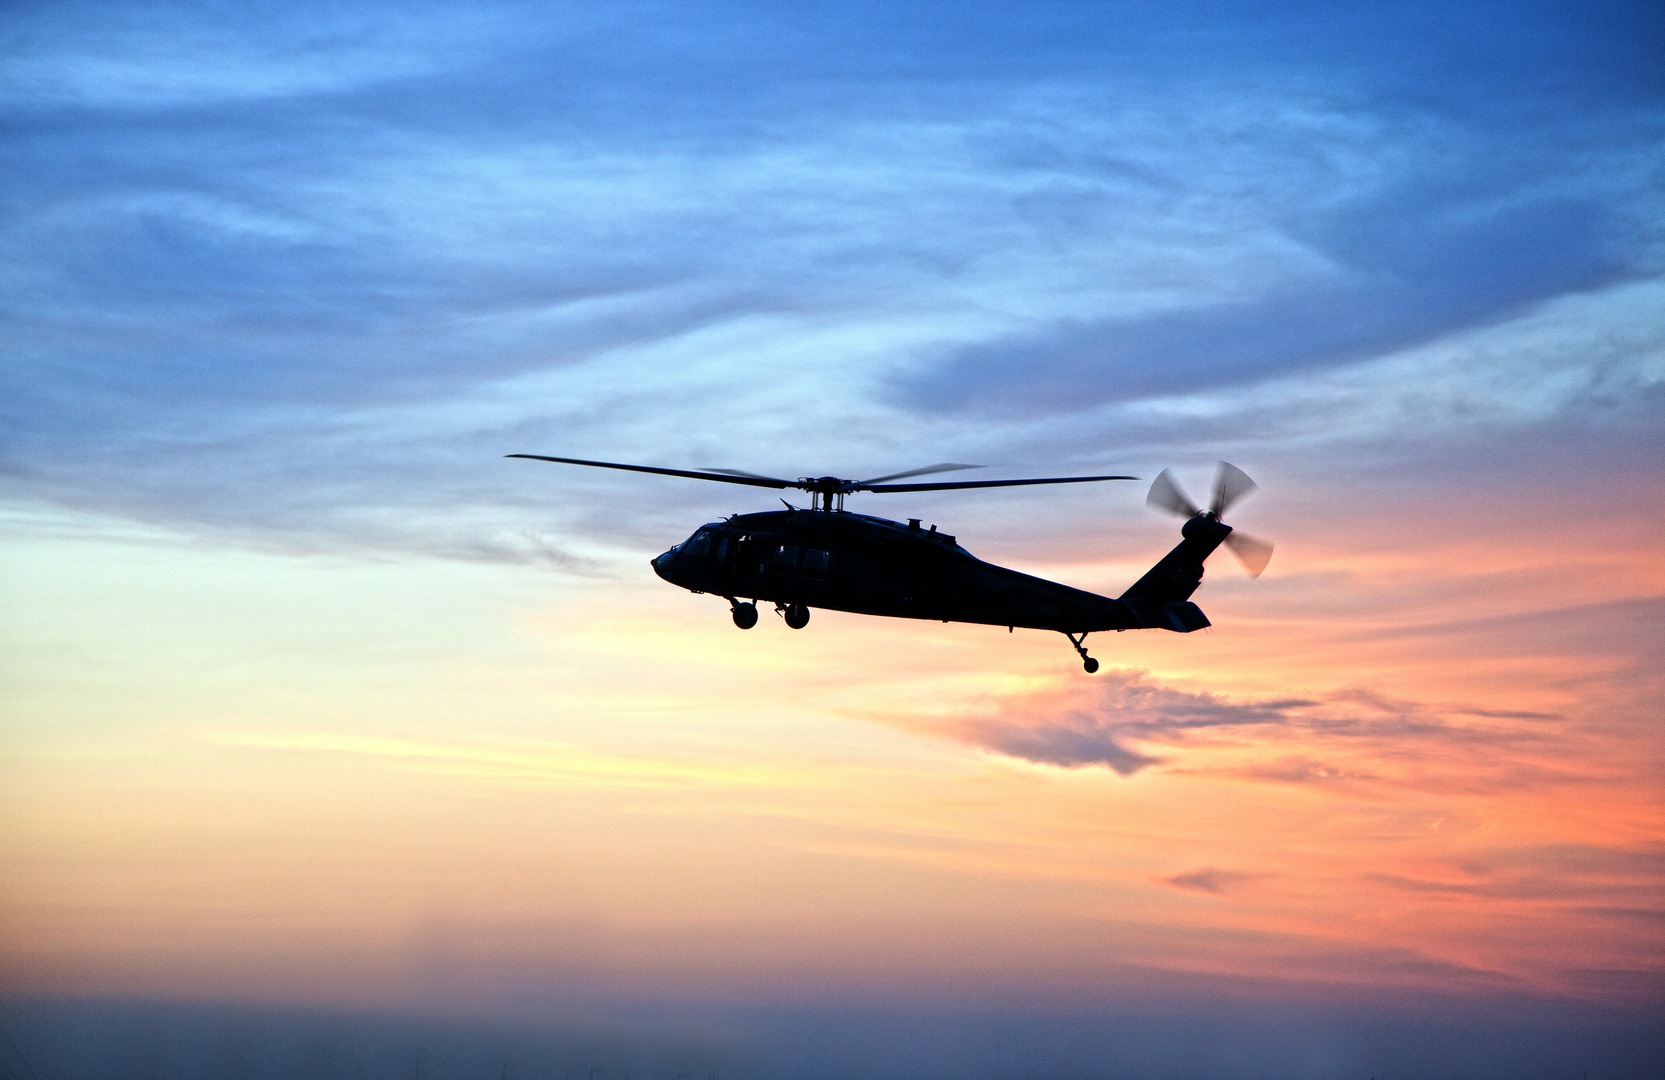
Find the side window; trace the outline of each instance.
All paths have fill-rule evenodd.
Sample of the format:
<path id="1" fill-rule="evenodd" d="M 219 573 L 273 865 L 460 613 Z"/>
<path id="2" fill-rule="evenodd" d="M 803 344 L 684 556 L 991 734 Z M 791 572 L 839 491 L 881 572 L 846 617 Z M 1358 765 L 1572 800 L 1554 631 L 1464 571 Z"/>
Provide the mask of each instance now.
<path id="1" fill-rule="evenodd" d="M 749 574 L 756 573 L 760 574 L 765 570 L 770 549 L 751 534 L 743 534 L 737 539 L 735 548 L 736 552 L 737 569 L 742 573 Z"/>
<path id="2" fill-rule="evenodd" d="M 830 559 L 830 553 L 824 550 L 814 549 L 806 549 L 804 556 L 804 577 L 814 579 L 825 579 L 828 575 L 828 570 Z"/>
<path id="3" fill-rule="evenodd" d="M 727 567 L 728 559 L 732 546 L 730 536 L 724 535 L 718 538 L 716 549 L 715 560 L 719 567 Z"/>
<path id="4" fill-rule="evenodd" d="M 777 547 L 773 557 L 772 569 L 775 574 L 790 574 L 795 571 L 798 549 L 794 546 L 782 546 Z"/>

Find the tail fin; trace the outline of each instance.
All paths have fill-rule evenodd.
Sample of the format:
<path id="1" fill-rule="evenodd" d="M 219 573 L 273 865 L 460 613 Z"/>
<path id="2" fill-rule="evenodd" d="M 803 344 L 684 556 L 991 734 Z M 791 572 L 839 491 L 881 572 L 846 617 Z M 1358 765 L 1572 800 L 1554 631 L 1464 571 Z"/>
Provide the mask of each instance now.
<path id="1" fill-rule="evenodd" d="M 1205 614 L 1189 599 L 1201 582 L 1204 561 L 1232 530 L 1206 514 L 1200 513 L 1186 522 L 1182 530 L 1182 541 L 1118 598 L 1133 609 L 1141 627 L 1169 629 L 1178 632 L 1190 632 L 1211 625 Z"/>

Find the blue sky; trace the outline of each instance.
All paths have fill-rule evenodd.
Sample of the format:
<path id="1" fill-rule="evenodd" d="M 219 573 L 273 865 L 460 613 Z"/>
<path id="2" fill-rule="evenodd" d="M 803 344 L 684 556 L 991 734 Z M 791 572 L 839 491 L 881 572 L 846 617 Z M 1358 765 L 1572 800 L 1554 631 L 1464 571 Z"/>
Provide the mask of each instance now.
<path id="1" fill-rule="evenodd" d="M 496 452 L 544 452 L 755 469 L 866 474 L 946 458 L 1034 468 L 1160 466 L 1191 443 L 1311 452 L 1311 441 L 1366 445 L 1472 437 L 1476 410 L 1456 400 L 1404 402 L 1404 374 L 1370 364 L 1605 290 L 1646 311 L 1658 266 L 1659 24 L 1650 5 L 1279 5 L 1248 14 L 1231 5 L 883 5 L 801 9 L 771 5 L 300 5 L 272 11 L 238 5 L 24 5 L 11 17 L 6 164 L 7 483 L 22 498 L 308 543 L 432 544 L 431 504 L 477 517 L 440 545 L 484 552 L 532 524 L 548 491 L 524 465 L 483 467 Z M 1490 437 L 1548 424 L 1645 429 L 1657 447 L 1657 366 L 1634 355 L 1475 357 L 1447 359 L 1449 397 L 1481 398 Z M 1657 328 L 1619 313 L 1646 353 L 1656 356 Z M 712 493 L 656 490 L 652 499 L 711 503 Z"/>

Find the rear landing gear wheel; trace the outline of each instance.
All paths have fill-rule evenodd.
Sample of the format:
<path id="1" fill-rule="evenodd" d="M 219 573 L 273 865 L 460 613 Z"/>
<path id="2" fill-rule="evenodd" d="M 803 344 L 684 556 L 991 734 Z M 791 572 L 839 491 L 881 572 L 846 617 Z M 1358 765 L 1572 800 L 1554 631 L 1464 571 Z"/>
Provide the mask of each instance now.
<path id="1" fill-rule="evenodd" d="M 754 603 L 737 603 L 733 605 L 731 613 L 735 625 L 742 630 L 748 630 L 755 626 L 758 620 L 758 612 Z"/>
<path id="2" fill-rule="evenodd" d="M 786 623 L 791 629 L 801 629 L 806 626 L 810 618 L 810 610 L 803 604 L 791 604 L 784 609 L 783 616 Z"/>
<path id="3" fill-rule="evenodd" d="M 1091 674 L 1096 673 L 1099 668 L 1099 662 L 1096 658 L 1088 657 L 1083 662 L 1083 667 L 1086 673 Z"/>

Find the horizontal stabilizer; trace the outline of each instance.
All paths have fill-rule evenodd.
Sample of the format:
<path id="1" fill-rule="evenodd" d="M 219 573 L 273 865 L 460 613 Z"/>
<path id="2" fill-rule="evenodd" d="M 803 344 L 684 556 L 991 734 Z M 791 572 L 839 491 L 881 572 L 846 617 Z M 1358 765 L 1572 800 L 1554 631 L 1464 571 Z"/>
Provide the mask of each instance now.
<path id="1" fill-rule="evenodd" d="M 1211 625 L 1210 621 L 1195 603 L 1188 601 L 1178 601 L 1161 603 L 1126 601 L 1134 610 L 1139 619 L 1139 628 L 1157 628 L 1183 633 L 1187 633 L 1205 628 Z"/>

